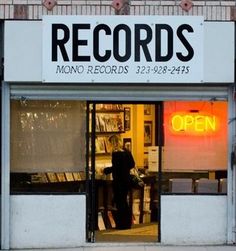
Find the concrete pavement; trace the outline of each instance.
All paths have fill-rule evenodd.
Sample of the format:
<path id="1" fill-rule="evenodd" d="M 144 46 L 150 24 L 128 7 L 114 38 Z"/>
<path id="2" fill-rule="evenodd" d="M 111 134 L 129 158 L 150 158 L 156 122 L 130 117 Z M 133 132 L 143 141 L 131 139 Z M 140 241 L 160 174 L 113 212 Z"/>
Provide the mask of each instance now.
<path id="1" fill-rule="evenodd" d="M 209 245 L 191 246 L 179 246 L 161 245 L 157 244 L 129 243 L 96 243 L 91 244 L 86 244 L 86 246 L 76 248 L 56 249 L 27 249 L 27 251 L 57 251 L 55 250 L 62 251 L 236 251 L 236 245 L 215 245 L 207 246 Z M 18 249 L 14 251 L 24 251 Z"/>

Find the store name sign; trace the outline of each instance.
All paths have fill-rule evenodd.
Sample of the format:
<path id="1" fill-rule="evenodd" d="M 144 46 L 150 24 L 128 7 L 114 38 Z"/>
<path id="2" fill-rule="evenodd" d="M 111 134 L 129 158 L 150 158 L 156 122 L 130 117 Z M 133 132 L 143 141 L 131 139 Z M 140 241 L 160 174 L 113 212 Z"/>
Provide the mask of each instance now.
<path id="1" fill-rule="evenodd" d="M 218 121 L 216 116 L 214 115 L 210 115 L 194 113 L 184 113 L 180 114 L 176 113 L 171 116 L 171 126 L 172 132 L 182 134 L 189 135 L 196 134 L 194 135 L 199 135 L 215 133 L 218 129 Z"/>
<path id="2" fill-rule="evenodd" d="M 187 17 L 175 16 L 43 16 L 43 43 L 42 78 L 44 82 L 60 82 L 77 83 L 96 82 L 100 83 L 107 82 L 114 82 L 127 83 L 134 82 L 143 83 L 147 82 L 154 83 L 198 83 L 203 81 L 203 18 L 198 16 L 191 16 Z"/>

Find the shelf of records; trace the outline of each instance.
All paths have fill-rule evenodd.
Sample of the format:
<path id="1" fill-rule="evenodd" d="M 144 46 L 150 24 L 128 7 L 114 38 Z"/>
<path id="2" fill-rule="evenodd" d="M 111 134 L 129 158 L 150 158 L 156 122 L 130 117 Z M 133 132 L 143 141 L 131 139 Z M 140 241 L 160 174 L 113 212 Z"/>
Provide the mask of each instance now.
<path id="1" fill-rule="evenodd" d="M 31 174 L 31 183 L 48 183 L 67 182 L 71 182 L 85 180 L 85 173 L 83 172 L 62 172 L 56 173 L 52 172 L 48 172 L 46 173 L 37 173 Z"/>
<path id="2" fill-rule="evenodd" d="M 123 132 L 124 132 L 124 111 L 117 111 L 114 113 L 103 113 L 101 112 L 96 114 L 96 132 L 104 133 Z"/>
<path id="3" fill-rule="evenodd" d="M 110 112 L 123 111 L 124 109 L 122 104 L 96 104 L 96 112 L 106 112 L 106 111 Z"/>
<path id="4" fill-rule="evenodd" d="M 95 148 L 96 154 L 110 154 L 112 151 L 112 147 L 109 141 L 109 137 L 111 136 L 97 136 L 95 140 Z"/>
<path id="5" fill-rule="evenodd" d="M 145 185 L 142 192 L 138 189 L 133 189 L 131 199 L 129 196 L 128 200 L 132 208 L 132 224 L 149 223 L 153 222 L 152 221 L 151 216 L 152 211 L 151 210 L 151 204 L 153 203 L 157 203 L 156 201 L 152 201 L 151 194 L 151 186 L 146 184 Z M 98 229 L 101 230 L 115 228 L 116 226 L 114 218 L 116 211 L 117 210 L 112 209 L 112 207 L 108 205 L 107 207 L 103 207 L 103 206 L 98 209 Z M 110 208 L 108 210 L 104 209 L 106 208 Z"/>
<path id="6" fill-rule="evenodd" d="M 96 133 L 103 133 L 101 134 L 108 133 L 120 133 L 125 132 L 125 110 L 122 104 L 96 104 L 96 110 L 95 127 Z M 90 121 L 91 121 L 92 117 L 90 112 Z M 91 122 L 90 125 L 91 128 Z M 91 129 L 90 127 L 90 131 L 91 131 Z"/>

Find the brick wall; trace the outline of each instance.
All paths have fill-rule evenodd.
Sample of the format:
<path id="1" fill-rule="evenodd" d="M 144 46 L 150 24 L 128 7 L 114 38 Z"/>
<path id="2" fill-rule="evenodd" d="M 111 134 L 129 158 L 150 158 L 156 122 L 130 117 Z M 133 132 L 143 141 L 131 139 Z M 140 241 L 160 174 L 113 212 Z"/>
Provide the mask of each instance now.
<path id="1" fill-rule="evenodd" d="M 30 19 L 34 20 L 41 19 L 43 14 L 44 15 L 115 15 L 115 12 L 111 5 L 112 0 L 57 0 L 56 6 L 49 12 L 42 4 L 43 0 L 0 0 L 0 19 Z M 182 0 L 130 0 L 130 14 L 133 15 L 203 15 L 205 19 L 214 21 L 219 20 L 225 21 L 232 20 L 236 20 L 236 0 L 213 0 L 203 1 L 193 0 L 193 7 L 188 12 L 183 10 L 179 5 Z"/>

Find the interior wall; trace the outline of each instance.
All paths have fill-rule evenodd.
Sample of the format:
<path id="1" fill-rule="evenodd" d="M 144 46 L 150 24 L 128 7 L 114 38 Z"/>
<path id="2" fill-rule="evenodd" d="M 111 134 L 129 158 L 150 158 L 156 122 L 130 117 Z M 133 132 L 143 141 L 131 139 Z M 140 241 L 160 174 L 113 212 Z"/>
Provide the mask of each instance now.
<path id="1" fill-rule="evenodd" d="M 133 128 L 134 128 L 133 132 L 134 150 L 134 156 L 136 163 L 136 167 L 143 167 L 143 163 L 144 145 L 144 112 L 143 105 L 134 105 L 134 110 L 133 108 L 134 113 Z"/>

